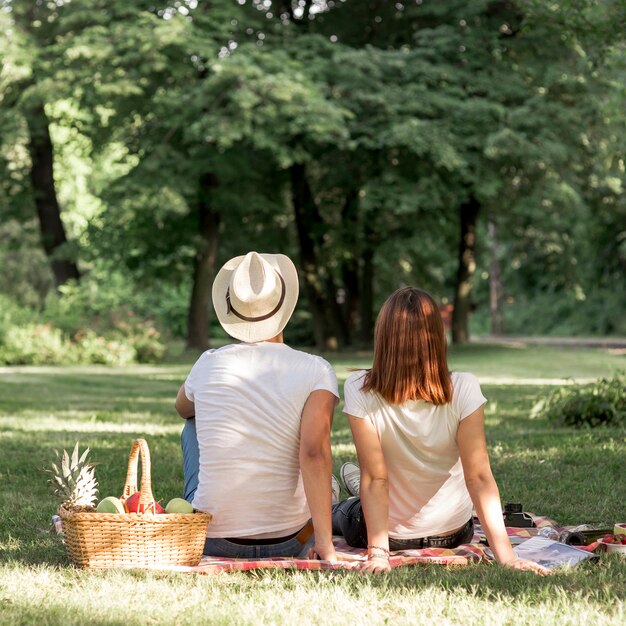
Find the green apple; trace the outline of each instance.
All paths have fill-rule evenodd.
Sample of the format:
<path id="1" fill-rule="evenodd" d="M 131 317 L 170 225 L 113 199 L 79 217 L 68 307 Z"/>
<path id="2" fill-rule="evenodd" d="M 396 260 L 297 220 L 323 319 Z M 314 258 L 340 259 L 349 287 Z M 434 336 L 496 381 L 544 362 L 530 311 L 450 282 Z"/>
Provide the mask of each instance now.
<path id="1" fill-rule="evenodd" d="M 100 513 L 125 513 L 125 509 L 120 499 L 110 496 L 112 497 L 107 497 L 100 501 L 97 506 L 96 511 Z"/>
<path id="2" fill-rule="evenodd" d="M 191 504 L 185 500 L 181 498 L 172 498 L 168 503 L 164 511 L 168 514 L 188 514 L 193 513 L 193 508 Z"/>

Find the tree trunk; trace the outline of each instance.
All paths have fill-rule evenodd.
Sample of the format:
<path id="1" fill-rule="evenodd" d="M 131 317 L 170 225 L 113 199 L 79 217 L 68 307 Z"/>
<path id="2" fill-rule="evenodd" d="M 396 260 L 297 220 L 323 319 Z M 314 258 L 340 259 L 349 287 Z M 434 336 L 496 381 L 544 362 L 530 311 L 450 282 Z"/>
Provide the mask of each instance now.
<path id="1" fill-rule="evenodd" d="M 54 180 L 54 153 L 49 131 L 49 122 L 43 105 L 38 105 L 25 112 L 29 133 L 29 152 L 31 160 L 30 176 L 39 223 L 42 243 L 54 276 L 54 283 L 57 288 L 72 279 L 77 280 L 81 277 L 76 263 L 67 256 L 67 240 L 64 226 L 61 218 Z"/>
<path id="2" fill-rule="evenodd" d="M 198 232 L 200 236 L 200 245 L 194 262 L 193 283 L 188 315 L 187 347 L 204 351 L 209 347 L 209 306 L 217 252 L 220 217 L 211 207 L 211 192 L 218 184 L 217 178 L 210 173 L 201 178 L 197 204 L 198 212 Z"/>
<path id="3" fill-rule="evenodd" d="M 479 202 L 472 196 L 460 207 L 460 217 L 461 233 L 458 258 L 458 265 L 452 322 L 452 340 L 454 344 L 463 344 L 469 342 L 469 317 L 471 310 L 471 293 L 475 268 L 476 227 L 480 206 Z"/>
<path id="4" fill-rule="evenodd" d="M 307 180 L 305 164 L 295 163 L 290 169 L 292 196 L 300 253 L 300 274 L 313 316 L 314 335 L 318 349 L 335 350 L 347 344 L 348 340 L 341 316 L 340 309 L 335 296 L 336 290 L 330 276 L 322 277 L 319 270 L 320 266 L 316 245 L 322 242 L 324 225 Z"/>
<path id="5" fill-rule="evenodd" d="M 488 224 L 488 231 L 490 246 L 489 277 L 490 302 L 491 324 L 491 333 L 496 336 L 503 335 L 505 331 L 504 324 L 504 311 L 503 290 L 501 268 L 501 258 L 499 244 L 497 236 L 497 229 L 494 219 L 490 218 Z"/>
<path id="6" fill-rule="evenodd" d="M 374 255 L 374 248 L 367 247 L 364 251 L 362 256 L 361 281 L 360 316 L 359 341 L 365 347 L 371 347 L 373 340 L 374 319 L 373 308 L 373 291 L 374 269 L 373 263 Z"/>
<path id="7" fill-rule="evenodd" d="M 359 200 L 358 189 L 352 189 L 347 193 L 342 212 L 342 239 L 343 253 L 341 261 L 341 271 L 345 293 L 343 305 L 343 315 L 350 337 L 357 335 L 357 328 L 360 304 L 359 259 L 358 231 L 359 227 L 358 219 L 359 207 Z"/>

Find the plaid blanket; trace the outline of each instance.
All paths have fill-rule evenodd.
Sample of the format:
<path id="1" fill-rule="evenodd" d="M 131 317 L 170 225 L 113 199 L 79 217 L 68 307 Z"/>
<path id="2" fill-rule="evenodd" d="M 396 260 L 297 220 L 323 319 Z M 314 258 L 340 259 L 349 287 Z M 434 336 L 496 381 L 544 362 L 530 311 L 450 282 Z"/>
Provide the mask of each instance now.
<path id="1" fill-rule="evenodd" d="M 334 542 L 340 561 L 332 562 L 287 557 L 255 559 L 229 559 L 205 556 L 196 567 L 172 566 L 164 569 L 173 571 L 203 574 L 261 569 L 333 570 L 353 568 L 354 563 L 364 559 L 367 553 L 365 549 L 352 548 L 346 544 L 342 537 L 334 537 Z M 476 523 L 474 536 L 471 543 L 462 545 L 454 549 L 432 548 L 391 552 L 390 564 L 393 568 L 423 563 L 434 563 L 448 565 L 465 565 L 483 560 L 492 561 L 490 552 L 484 540 L 485 536 L 479 524 Z M 529 513 L 536 524 L 536 528 L 507 528 L 507 532 L 511 538 L 518 538 L 518 542 L 536 535 L 544 527 L 551 526 L 562 532 L 567 527 L 560 527 L 554 520 Z"/>

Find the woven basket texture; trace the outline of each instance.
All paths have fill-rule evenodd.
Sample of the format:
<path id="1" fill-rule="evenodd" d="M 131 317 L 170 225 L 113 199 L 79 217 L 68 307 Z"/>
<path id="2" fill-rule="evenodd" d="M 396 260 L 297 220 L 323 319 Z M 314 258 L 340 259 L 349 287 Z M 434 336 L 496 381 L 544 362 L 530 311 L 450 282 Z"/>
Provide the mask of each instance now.
<path id="1" fill-rule="evenodd" d="M 81 568 L 100 569 L 115 567 L 146 567 L 164 565 L 197 565 L 201 560 L 208 526 L 212 516 L 207 513 L 176 514 L 72 512 L 61 507 L 58 512 L 62 520 L 65 545 L 70 561 Z M 140 504 L 148 505 L 153 499 L 152 493 L 149 449 L 145 440 L 139 439 L 134 441 L 129 458 L 127 475 L 122 497 L 122 502 L 137 491 L 137 469 L 139 456 L 141 456 L 142 470 Z"/>

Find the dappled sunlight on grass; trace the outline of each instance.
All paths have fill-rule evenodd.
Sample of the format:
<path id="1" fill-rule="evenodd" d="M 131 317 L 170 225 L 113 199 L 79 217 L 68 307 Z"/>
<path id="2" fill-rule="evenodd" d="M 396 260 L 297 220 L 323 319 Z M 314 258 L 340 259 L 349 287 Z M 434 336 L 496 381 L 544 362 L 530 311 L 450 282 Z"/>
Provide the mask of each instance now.
<path id="1" fill-rule="evenodd" d="M 505 385 L 510 386 L 548 385 L 553 386 L 561 386 L 591 383 L 595 378 L 590 377 L 578 378 L 574 379 L 570 378 L 527 378 L 511 376 L 502 376 L 494 375 L 490 376 L 482 375 L 480 379 L 481 384 Z"/>
<path id="2" fill-rule="evenodd" d="M 528 346 L 523 349 L 501 346 L 471 344 L 466 346 L 454 347 L 450 348 L 450 364 L 453 369 L 461 371 L 472 371 L 481 381 L 485 379 L 496 380 L 504 384 L 519 384 L 514 381 L 523 379 L 540 382 L 528 384 L 552 384 L 544 381 L 557 381 L 553 384 L 563 384 L 563 379 L 589 380 L 626 367 L 626 359 L 624 355 L 612 354 L 606 349 L 594 349 L 570 347 L 542 346 Z"/>
<path id="3" fill-rule="evenodd" d="M 333 456 L 342 459 L 347 458 L 352 459 L 356 459 L 356 450 L 353 443 L 341 443 L 339 444 L 333 444 Z"/>
<path id="4" fill-rule="evenodd" d="M 210 623 L 258 624 L 263 623 L 379 624 L 383 615 L 392 623 L 454 623 L 481 624 L 524 623 L 561 624 L 563 616 L 575 611 L 579 624 L 617 623 L 624 606 L 618 598 L 623 594 L 616 581 L 597 572 L 597 585 L 589 586 L 587 572 L 581 569 L 544 579 L 491 567 L 470 567 L 459 569 L 426 566 L 397 570 L 386 576 L 369 577 L 351 573 L 282 572 L 271 571 L 203 577 L 142 572 L 104 572 L 96 574 L 69 572 L 62 578 L 58 570 L 41 566 L 24 568 L 8 565 L 0 569 L 0 577 L 7 581 L 1 597 L 13 613 L 34 622 L 85 624 L 113 623 L 113 616 L 123 615 L 124 624 L 164 623 L 195 624 L 210 611 Z M 130 610 L 125 592 L 129 587 L 149 610 Z M 280 620 L 275 619 L 280 606 Z M 224 602 L 225 593 L 230 601 Z"/>
<path id="5" fill-rule="evenodd" d="M 35 379 L 37 375 L 50 376 L 92 375 L 111 376 L 141 376 L 148 379 L 152 377 L 160 378 L 165 376 L 167 380 L 185 378 L 190 369 L 190 365 L 145 365 L 137 364 L 120 367 L 101 365 L 77 365 L 55 366 L 8 366 L 0 367 L 0 375 L 23 376 L 28 376 L 29 380 Z"/>
<path id="6" fill-rule="evenodd" d="M 30 420 L 12 420 L 0 417 L 0 428 L 12 428 L 15 435 L 19 432 L 34 432 L 38 433 L 44 431 L 54 432 L 97 433 L 142 433 L 146 435 L 170 435 L 180 433 L 183 426 L 173 420 L 171 425 L 150 423 L 149 421 L 134 421 L 127 418 L 124 423 L 117 423 L 113 420 L 109 421 L 101 421 L 93 419 L 81 420 L 74 420 L 70 419 L 60 420 L 52 416 L 43 416 L 42 418 Z M 6 432 L 2 436 L 10 437 L 12 433 Z"/>
<path id="7" fill-rule="evenodd" d="M 54 459 L 53 449 L 71 448 L 76 440 L 92 449 L 101 496 L 121 495 L 132 439 L 145 436 L 150 446 L 154 495 L 164 501 L 183 495 L 180 435 L 184 422 L 173 411 L 174 398 L 191 365 L 183 364 L 116 369 L 103 367 L 43 368 L 2 368 L 0 388 L 0 622 L 66 624 L 195 624 L 207 621 L 224 624 L 297 623 L 382 624 L 381 614 L 392 623 L 444 623 L 490 624 L 535 622 L 557 626 L 566 615 L 570 623 L 615 624 L 624 622 L 626 560 L 603 558 L 601 565 L 567 571 L 545 579 L 484 564 L 455 568 L 429 565 L 396 570 L 386 576 L 368 577 L 349 572 L 282 572 L 267 570 L 211 576 L 132 571 L 84 572 L 69 568 L 62 543 L 49 533 L 51 515 L 57 505 L 42 469 Z M 532 407 L 558 384 L 570 384 L 559 376 L 598 377 L 617 363 L 599 351 L 571 352 L 579 362 L 564 364 L 560 354 L 480 346 L 453 352 L 453 363 L 461 369 L 478 373 L 486 398 L 486 431 L 493 470 L 504 501 L 522 502 L 525 509 L 552 517 L 560 523 L 611 523 L 624 514 L 623 502 L 617 499 L 615 486 L 620 484 L 626 450 L 625 432 L 617 429 L 575 430 L 553 428 L 545 419 L 530 419 Z M 335 410 L 332 437 L 334 471 L 356 454 L 342 402 Z M 369 365 L 371 354 L 330 356 L 342 380 L 349 375 L 349 368 Z M 136 598 L 151 610 L 137 609 Z"/>

